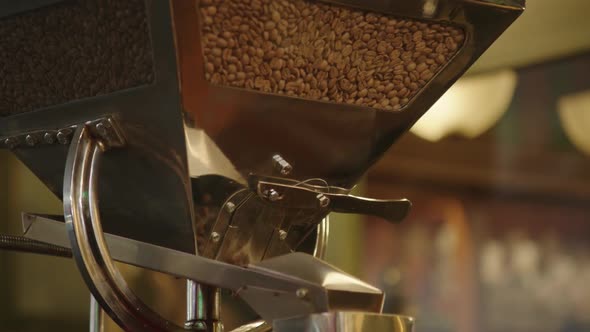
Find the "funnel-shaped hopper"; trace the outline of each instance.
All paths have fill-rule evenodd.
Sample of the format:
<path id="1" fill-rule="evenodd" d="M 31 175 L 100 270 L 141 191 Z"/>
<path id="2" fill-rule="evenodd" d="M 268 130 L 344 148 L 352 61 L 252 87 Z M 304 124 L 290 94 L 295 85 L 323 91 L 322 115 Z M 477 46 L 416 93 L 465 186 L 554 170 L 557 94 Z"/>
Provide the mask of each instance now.
<path id="1" fill-rule="evenodd" d="M 194 251 L 194 219 L 217 217 L 209 211 L 199 215 L 203 206 L 220 207 L 254 175 L 264 177 L 279 176 L 297 183 L 319 178 L 322 185 L 346 193 L 365 172 L 407 130 L 523 11 L 524 1 L 444 0 L 404 1 L 211 0 L 131 1 L 104 2 L 95 0 L 63 1 L 19 1 L 0 8 L 0 72 L 0 147 L 10 148 L 57 196 L 61 196 L 70 126 L 112 115 L 126 138 L 126 148 L 105 153 L 101 174 L 100 201 L 105 231 L 184 251 Z M 289 170 L 277 173 L 277 157 L 289 164 Z"/>

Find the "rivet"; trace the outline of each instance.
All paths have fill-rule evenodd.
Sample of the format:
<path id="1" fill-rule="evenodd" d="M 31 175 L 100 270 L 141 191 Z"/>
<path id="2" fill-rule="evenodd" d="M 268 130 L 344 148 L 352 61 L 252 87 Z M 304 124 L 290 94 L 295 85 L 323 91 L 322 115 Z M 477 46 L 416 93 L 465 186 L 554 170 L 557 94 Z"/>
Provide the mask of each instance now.
<path id="1" fill-rule="evenodd" d="M 284 230 L 279 230 L 279 236 L 280 240 L 284 241 L 287 238 L 288 234 L 289 233 Z"/>
<path id="2" fill-rule="evenodd" d="M 301 299 L 302 299 L 306 297 L 308 293 L 308 289 L 304 288 L 300 288 L 296 290 L 296 296 Z"/>
<path id="3" fill-rule="evenodd" d="M 59 143 L 64 145 L 69 143 L 69 132 L 66 130 L 60 130 L 57 134 L 57 139 Z"/>
<path id="4" fill-rule="evenodd" d="M 43 139 L 44 137 L 44 142 L 48 144 L 53 144 L 55 141 L 55 135 L 52 133 L 48 132 L 44 134 Z"/>
<path id="5" fill-rule="evenodd" d="M 211 240 L 215 243 L 219 242 L 221 238 L 220 234 L 217 232 L 212 232 L 211 235 Z"/>
<path id="6" fill-rule="evenodd" d="M 227 210 L 229 213 L 233 213 L 235 211 L 236 207 L 236 205 L 235 204 L 231 202 L 227 202 L 225 205 Z"/>
<path id="7" fill-rule="evenodd" d="M 26 144 L 32 147 L 36 145 L 37 144 L 37 140 L 35 136 L 31 135 L 27 135 L 25 138 L 25 140 Z"/>
<path id="8" fill-rule="evenodd" d="M 13 137 L 9 137 L 4 140 L 4 144 L 10 149 L 12 149 L 18 146 L 18 143 L 17 139 Z"/>

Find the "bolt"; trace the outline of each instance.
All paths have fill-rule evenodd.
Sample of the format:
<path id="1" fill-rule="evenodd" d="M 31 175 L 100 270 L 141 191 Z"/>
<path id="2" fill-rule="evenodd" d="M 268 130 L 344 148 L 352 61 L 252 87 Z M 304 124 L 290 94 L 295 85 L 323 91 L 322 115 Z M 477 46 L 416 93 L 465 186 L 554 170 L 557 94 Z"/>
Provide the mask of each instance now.
<path id="1" fill-rule="evenodd" d="M 217 232 L 212 232 L 211 235 L 211 240 L 215 243 L 219 242 L 221 238 L 221 235 Z"/>
<path id="2" fill-rule="evenodd" d="M 35 136 L 31 135 L 27 135 L 25 139 L 26 144 L 32 147 L 36 145 L 37 144 L 37 140 Z"/>
<path id="3" fill-rule="evenodd" d="M 43 137 L 45 142 L 45 143 L 49 144 L 53 144 L 55 141 L 55 135 L 52 133 L 49 132 L 45 133 Z"/>
<path id="4" fill-rule="evenodd" d="M 287 238 L 288 234 L 289 233 L 284 230 L 279 230 L 279 236 L 280 240 L 284 241 Z"/>
<path id="5" fill-rule="evenodd" d="M 329 206 L 330 202 L 330 198 L 326 196 L 323 194 L 319 194 L 315 197 L 318 199 L 320 207 L 325 208 Z"/>
<path id="6" fill-rule="evenodd" d="M 69 130 L 60 130 L 57 134 L 57 140 L 60 144 L 64 145 L 68 144 L 70 140 L 69 135 Z"/>
<path id="7" fill-rule="evenodd" d="M 236 207 L 236 205 L 235 204 L 231 202 L 227 202 L 225 205 L 227 210 L 229 213 L 233 213 L 235 211 Z"/>
<path id="8" fill-rule="evenodd" d="M 299 288 L 298 290 L 297 288 L 296 294 L 297 298 L 302 299 L 306 297 L 308 293 L 308 289 L 304 288 Z"/>
<path id="9" fill-rule="evenodd" d="M 18 146 L 18 141 L 17 139 L 13 137 L 9 137 L 4 140 L 4 144 L 10 149 L 12 149 Z"/>
<path id="10" fill-rule="evenodd" d="M 266 194 L 267 198 L 272 202 L 274 202 L 278 201 L 282 199 L 282 197 L 277 191 L 273 189 L 269 189 Z"/>
<path id="11" fill-rule="evenodd" d="M 100 135 L 104 137 L 108 135 L 108 130 L 107 132 L 108 124 L 104 122 L 99 122 L 101 123 L 96 124 L 95 128 L 99 134 Z"/>
<path id="12" fill-rule="evenodd" d="M 285 159 L 280 156 L 280 155 L 277 154 L 272 157 L 274 166 L 280 173 L 282 175 L 288 175 L 292 172 L 293 168 Z"/>

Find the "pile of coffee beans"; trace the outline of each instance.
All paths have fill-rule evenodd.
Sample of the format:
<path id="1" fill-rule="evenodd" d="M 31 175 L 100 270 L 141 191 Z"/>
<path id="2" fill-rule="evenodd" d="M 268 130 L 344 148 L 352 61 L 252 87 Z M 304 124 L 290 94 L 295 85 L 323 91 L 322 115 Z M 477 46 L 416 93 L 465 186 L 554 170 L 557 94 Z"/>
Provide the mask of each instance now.
<path id="1" fill-rule="evenodd" d="M 0 116 L 8 115 L 30 111 L 71 101 L 105 94 L 154 82 L 154 67 L 145 0 L 106 1 L 100 0 L 61 1 L 58 4 L 0 19 Z"/>
<path id="2" fill-rule="evenodd" d="M 398 110 L 405 106 L 450 59 L 460 48 L 465 38 L 463 30 L 450 25 L 429 23 L 410 19 L 403 19 L 305 0 L 200 0 L 199 5 L 202 23 L 202 40 L 206 78 L 211 84 L 257 90 L 257 91 L 330 102 L 352 104 L 387 110 Z"/>

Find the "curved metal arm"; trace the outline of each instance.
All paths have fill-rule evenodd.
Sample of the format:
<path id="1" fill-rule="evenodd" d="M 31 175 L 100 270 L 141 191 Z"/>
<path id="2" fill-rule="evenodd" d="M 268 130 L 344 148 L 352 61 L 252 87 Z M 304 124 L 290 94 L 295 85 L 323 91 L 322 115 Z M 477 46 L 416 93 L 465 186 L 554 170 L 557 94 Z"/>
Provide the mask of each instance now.
<path id="1" fill-rule="evenodd" d="M 98 207 L 97 188 L 97 181 L 100 162 L 102 154 L 101 144 L 91 137 L 88 129 L 84 126 L 79 126 L 75 133 L 71 143 L 67 160 L 64 181 L 64 213 L 73 254 L 79 270 L 91 292 L 108 315 L 126 331 L 179 331 L 183 329 L 162 318 L 143 303 L 130 289 L 112 260 L 104 238 Z"/>

